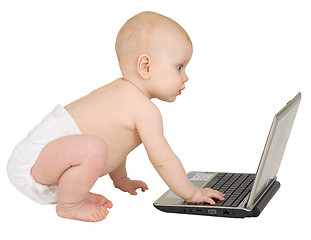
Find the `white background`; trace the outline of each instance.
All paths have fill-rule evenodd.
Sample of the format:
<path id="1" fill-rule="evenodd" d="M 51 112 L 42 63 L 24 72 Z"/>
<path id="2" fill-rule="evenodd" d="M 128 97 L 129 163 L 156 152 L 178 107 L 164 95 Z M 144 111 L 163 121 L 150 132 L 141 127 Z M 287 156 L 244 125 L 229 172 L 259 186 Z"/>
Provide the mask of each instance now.
<path id="1" fill-rule="evenodd" d="M 1 111 L 0 138 L 1 229 L 0 239 L 83 239 L 87 238 L 108 239 L 209 239 L 233 237 L 233 239 L 256 239 L 306 236 L 309 217 L 310 187 L 309 173 L 311 122 L 311 88 L 308 83 L 311 79 L 311 6 L 309 1 L 181 1 L 137 1 L 65 1 L 10 1 L 0 2 L 0 78 L 1 82 L 0 107 Z M 165 135 L 175 153 L 180 157 L 187 172 L 195 170 L 210 171 L 255 172 L 268 134 L 273 115 L 301 90 L 302 100 L 278 177 L 282 187 L 258 218 L 233 219 L 161 213 L 151 205 L 167 188 L 150 163 L 142 146 L 132 152 L 128 157 L 127 170 L 131 178 L 144 180 L 149 186 L 150 191 L 133 196 L 115 189 L 108 177 L 101 178 L 94 187 L 93 191 L 103 194 L 113 202 L 114 206 L 106 220 L 95 224 L 57 218 L 54 205 L 43 206 L 29 200 L 18 192 L 11 184 L 6 175 L 6 163 L 15 145 L 58 103 L 64 105 L 121 76 L 114 50 L 114 45 L 116 34 L 127 19 L 144 10 L 156 11 L 172 18 L 182 25 L 190 35 L 194 46 L 193 58 L 186 70 L 190 78 L 181 96 L 172 104 L 154 100 L 163 114 Z M 293 183 L 299 178 L 298 186 Z"/>

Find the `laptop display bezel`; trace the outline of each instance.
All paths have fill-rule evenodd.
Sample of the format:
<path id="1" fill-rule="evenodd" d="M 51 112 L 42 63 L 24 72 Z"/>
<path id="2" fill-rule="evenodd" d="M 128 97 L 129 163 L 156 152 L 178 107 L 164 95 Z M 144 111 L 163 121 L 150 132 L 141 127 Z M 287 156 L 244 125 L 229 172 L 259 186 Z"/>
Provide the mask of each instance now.
<path id="1" fill-rule="evenodd" d="M 262 178 L 264 169 L 268 169 L 273 164 L 267 160 L 269 159 L 270 149 L 272 142 L 273 142 L 276 130 L 279 123 L 282 120 L 290 114 L 292 114 L 291 118 L 287 119 L 293 121 L 287 126 L 289 127 L 286 142 L 287 143 L 299 106 L 301 98 L 301 93 L 299 92 L 291 101 L 276 114 L 273 120 L 269 133 L 263 152 L 257 171 L 255 180 L 246 205 L 246 209 L 252 209 L 276 179 L 276 175 L 280 167 L 281 159 L 277 166 L 273 166 L 277 169 L 274 169 L 275 173 L 273 177 L 264 180 L 260 178 Z M 286 143 L 281 151 L 282 156 L 279 156 L 282 158 L 286 147 Z M 265 182 L 263 186 L 258 185 L 263 182 Z M 270 160 L 271 162 L 271 157 Z"/>

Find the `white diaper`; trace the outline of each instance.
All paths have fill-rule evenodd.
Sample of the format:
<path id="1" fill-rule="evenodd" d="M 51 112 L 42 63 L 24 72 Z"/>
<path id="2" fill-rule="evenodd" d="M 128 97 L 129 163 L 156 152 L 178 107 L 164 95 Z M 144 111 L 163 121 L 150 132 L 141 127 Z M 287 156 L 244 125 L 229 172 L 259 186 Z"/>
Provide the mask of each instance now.
<path id="1" fill-rule="evenodd" d="M 56 105 L 52 112 L 47 115 L 27 136 L 27 137 L 18 144 L 13 151 L 7 165 L 7 170 L 8 176 L 14 186 L 22 193 L 31 199 L 42 204 L 53 204 L 57 203 L 57 195 L 58 189 L 57 185 L 48 186 L 37 183 L 32 176 L 30 172 L 38 157 L 42 149 L 50 142 L 61 137 L 70 135 L 81 134 L 81 133 L 77 125 L 64 107 L 60 105 Z"/>

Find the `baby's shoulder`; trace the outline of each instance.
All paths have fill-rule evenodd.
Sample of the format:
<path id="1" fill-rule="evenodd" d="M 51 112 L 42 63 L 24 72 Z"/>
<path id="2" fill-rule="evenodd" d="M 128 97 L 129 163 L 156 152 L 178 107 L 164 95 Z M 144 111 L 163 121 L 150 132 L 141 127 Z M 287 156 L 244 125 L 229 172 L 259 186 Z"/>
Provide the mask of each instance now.
<path id="1" fill-rule="evenodd" d="M 162 124 L 163 120 L 162 121 L 162 116 L 160 111 L 158 108 L 152 101 L 149 100 L 147 101 L 140 102 L 139 106 L 136 108 L 135 112 L 134 121 L 136 125 L 136 127 L 139 126 L 148 126 Z"/>
<path id="2" fill-rule="evenodd" d="M 137 109 L 138 111 L 136 112 L 140 115 L 155 114 L 160 114 L 160 110 L 159 109 L 152 101 L 148 99 L 149 100 L 139 101 L 141 102 L 137 105 L 139 105 Z"/>

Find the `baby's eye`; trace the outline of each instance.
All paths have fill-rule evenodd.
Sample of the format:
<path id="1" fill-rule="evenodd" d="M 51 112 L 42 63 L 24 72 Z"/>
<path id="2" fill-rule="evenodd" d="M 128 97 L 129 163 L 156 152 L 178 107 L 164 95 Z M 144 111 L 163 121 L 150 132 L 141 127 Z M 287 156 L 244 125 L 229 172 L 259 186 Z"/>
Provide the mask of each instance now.
<path id="1" fill-rule="evenodd" d="M 177 66 L 178 71 L 180 71 L 181 70 L 183 66 L 182 65 L 178 65 L 180 66 Z"/>

